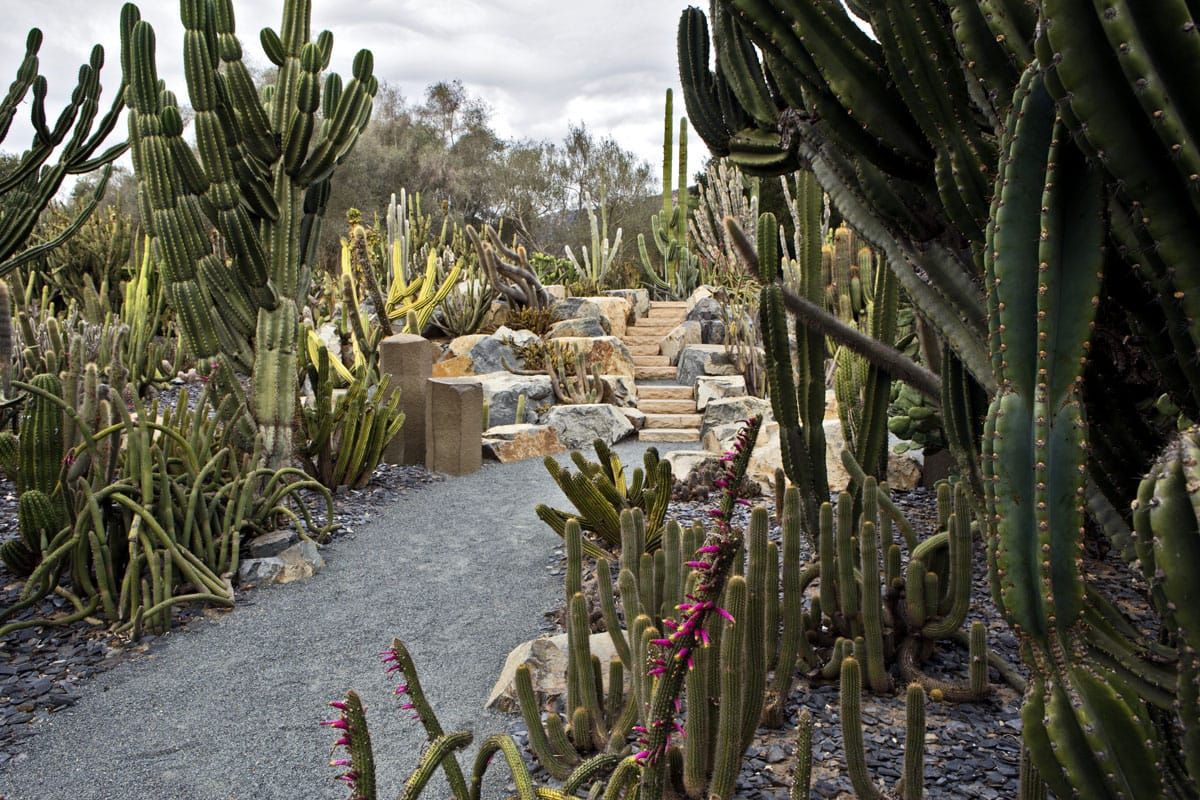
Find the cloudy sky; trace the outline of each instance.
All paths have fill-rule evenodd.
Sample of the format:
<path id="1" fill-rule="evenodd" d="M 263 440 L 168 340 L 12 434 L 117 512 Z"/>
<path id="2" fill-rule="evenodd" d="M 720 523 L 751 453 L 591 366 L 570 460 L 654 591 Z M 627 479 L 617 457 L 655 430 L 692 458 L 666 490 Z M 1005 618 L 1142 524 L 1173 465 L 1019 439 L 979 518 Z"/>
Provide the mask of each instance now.
<path id="1" fill-rule="evenodd" d="M 667 87 L 676 87 L 676 116 L 684 114 L 675 59 L 675 31 L 679 15 L 689 0 L 407 0 L 313 0 L 313 30 L 330 29 L 335 37 L 333 68 L 347 76 L 353 53 L 364 47 L 374 51 L 377 76 L 398 87 L 409 100 L 420 100 L 426 84 L 456 77 L 491 106 L 495 128 L 504 137 L 562 139 L 570 122 L 584 122 L 596 134 L 609 135 L 656 166 L 661 161 L 663 96 Z M 6 23 L 0 31 L 0 91 L 9 84 L 22 54 L 27 30 L 35 25 L 45 32 L 40 67 L 50 83 L 50 115 L 56 114 L 69 94 L 79 64 L 85 61 L 92 43 L 104 44 L 108 60 L 103 81 L 106 90 L 116 86 L 118 71 L 118 22 L 121 0 L 0 0 Z M 181 66 L 182 31 L 176 2 L 141 2 L 143 17 L 156 26 L 160 73 L 181 96 L 186 93 Z M 282 0 L 234 0 L 239 35 L 249 56 L 264 64 L 257 32 L 266 25 L 278 28 Z M 25 149 L 30 138 L 29 127 L 13 128 L 3 149 Z M 693 171 L 701 162 L 703 144 L 691 136 Z"/>

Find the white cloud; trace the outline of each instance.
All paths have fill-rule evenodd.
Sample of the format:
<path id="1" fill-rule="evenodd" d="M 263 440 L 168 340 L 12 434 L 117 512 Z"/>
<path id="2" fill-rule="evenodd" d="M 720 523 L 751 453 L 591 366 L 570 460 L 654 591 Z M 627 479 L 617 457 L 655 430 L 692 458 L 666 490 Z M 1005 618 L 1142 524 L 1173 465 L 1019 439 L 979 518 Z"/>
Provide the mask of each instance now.
<path id="1" fill-rule="evenodd" d="M 397 86 L 410 100 L 420 99 L 427 84 L 456 77 L 493 108 L 495 128 L 505 137 L 562 139 L 570 122 L 585 122 L 596 135 L 610 135 L 657 167 L 661 158 L 662 100 L 666 87 L 676 87 L 676 116 L 685 114 L 679 95 L 675 50 L 675 25 L 688 0 L 488 0 L 360 0 L 354 3 L 314 0 L 313 30 L 330 29 L 336 38 L 332 68 L 347 74 L 355 51 L 364 47 L 374 51 L 377 76 Z M 23 52 L 25 33 L 35 25 L 45 32 L 40 65 L 50 84 L 50 114 L 58 112 L 73 86 L 76 71 L 96 41 L 105 45 L 107 60 L 103 84 L 110 93 L 116 88 L 119 70 L 118 27 L 121 0 L 47 0 L 39 4 L 1 0 L 7 25 L 0 32 L 0 92 L 6 87 Z M 157 30 L 160 73 L 177 92 L 186 94 L 181 67 L 182 31 L 175 2 L 142 3 L 142 12 Z M 257 31 L 267 25 L 278 27 L 282 0 L 235 0 L 239 34 L 248 57 L 263 62 Z M 27 124 L 17 122 L 2 148 L 23 149 L 31 137 Z M 693 136 L 691 162 L 697 166 L 704 146 Z"/>

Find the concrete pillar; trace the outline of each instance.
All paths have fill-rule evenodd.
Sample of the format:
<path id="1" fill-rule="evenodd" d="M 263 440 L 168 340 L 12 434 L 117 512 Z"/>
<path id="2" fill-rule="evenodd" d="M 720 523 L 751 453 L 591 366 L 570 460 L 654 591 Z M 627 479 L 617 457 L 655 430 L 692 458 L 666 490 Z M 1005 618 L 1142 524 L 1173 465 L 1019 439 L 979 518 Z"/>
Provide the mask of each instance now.
<path id="1" fill-rule="evenodd" d="M 476 378 L 430 378 L 426 385 L 426 446 L 425 465 L 429 470 L 454 475 L 465 475 L 480 469 L 482 462 L 482 412 L 483 390 Z"/>
<path id="2" fill-rule="evenodd" d="M 426 382 L 431 375 L 435 346 L 421 336 L 401 333 L 383 339 L 380 344 L 380 371 L 390 377 L 390 388 L 400 391 L 400 409 L 405 415 L 405 421 L 400 431 L 384 450 L 382 457 L 383 462 L 391 464 L 419 465 L 424 463 L 426 452 Z"/>

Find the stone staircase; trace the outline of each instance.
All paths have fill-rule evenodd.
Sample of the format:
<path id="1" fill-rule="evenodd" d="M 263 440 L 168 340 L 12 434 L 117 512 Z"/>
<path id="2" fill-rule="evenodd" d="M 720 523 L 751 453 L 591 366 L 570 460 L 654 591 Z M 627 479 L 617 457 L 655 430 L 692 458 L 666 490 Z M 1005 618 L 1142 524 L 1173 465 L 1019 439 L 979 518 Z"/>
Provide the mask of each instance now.
<path id="1" fill-rule="evenodd" d="M 645 427 L 639 432 L 639 440 L 649 442 L 694 442 L 700 439 L 699 429 L 701 417 L 696 408 L 693 387 L 673 385 L 677 372 L 667 356 L 661 354 L 662 339 L 683 321 L 687 312 L 686 301 L 654 301 L 647 315 L 628 327 L 623 340 L 633 356 L 638 398 L 637 408 L 646 415 Z"/>

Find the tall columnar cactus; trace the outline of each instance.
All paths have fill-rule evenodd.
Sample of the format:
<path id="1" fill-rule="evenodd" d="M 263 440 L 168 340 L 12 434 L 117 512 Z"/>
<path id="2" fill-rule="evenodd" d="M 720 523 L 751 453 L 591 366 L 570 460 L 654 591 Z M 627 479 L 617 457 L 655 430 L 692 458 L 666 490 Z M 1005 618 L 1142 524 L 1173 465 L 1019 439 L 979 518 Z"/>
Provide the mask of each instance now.
<path id="1" fill-rule="evenodd" d="M 775 420 L 779 423 L 783 466 L 790 481 L 800 489 L 805 520 L 804 528 L 812 541 L 816 541 L 819 507 L 830 495 L 824 455 L 826 446 L 823 425 L 825 402 L 825 340 L 820 334 L 802 325 L 796 327 L 797 372 L 793 374 L 787 318 L 780 278 L 782 261 L 779 255 L 779 225 L 773 214 L 766 213 L 759 218 L 753 268 L 762 282 L 759 310 L 764 347 L 768 354 L 767 373 L 769 391 Z M 797 249 L 795 260 L 799 270 L 801 291 L 814 304 L 822 301 L 820 220 L 823 194 L 810 174 L 797 177 L 796 201 L 793 207 Z M 738 244 L 737 230 L 729 227 L 730 237 Z"/>
<path id="2" fill-rule="evenodd" d="M 895 346 L 899 300 L 899 287 L 892 272 L 878 262 L 878 258 L 847 226 L 843 225 L 831 232 L 831 243 L 822 250 L 828 276 L 826 286 L 826 307 L 846 324 L 855 327 L 883 345 Z M 844 438 L 859 463 L 879 478 L 886 477 L 887 411 L 891 393 L 891 379 L 886 370 L 869 362 L 850 347 L 842 344 L 834 349 L 834 385 Z"/>
<path id="3" fill-rule="evenodd" d="M 264 29 L 260 38 L 268 59 L 277 69 L 274 85 L 255 87 L 235 32 L 232 0 L 184 0 L 181 5 L 188 98 L 195 115 L 196 150 L 185 142 L 179 103 L 158 79 L 154 31 L 131 3 L 122 10 L 122 62 L 130 102 L 129 128 L 143 220 L 152 239 L 152 255 L 166 279 L 169 300 L 177 314 L 185 346 L 198 361 L 216 362 L 223 391 L 241 394 L 233 369 L 252 369 L 251 396 L 247 403 L 264 443 L 264 461 L 280 467 L 291 459 L 300 305 L 307 297 L 331 177 L 338 163 L 348 155 L 368 121 L 377 86 L 371 53 L 360 50 L 353 62 L 353 79 L 344 85 L 336 74 L 320 80 L 332 54 L 332 35 L 325 31 L 310 42 L 311 0 L 285 0 L 280 30 Z M 214 250 L 208 230 L 218 233 L 224 250 Z"/>
<path id="4" fill-rule="evenodd" d="M 1198 777 L 1193 764 L 1171 752 L 1180 746 L 1162 726 L 1164 715 L 1187 691 L 1188 643 L 1175 656 L 1175 670 L 1162 664 L 1107 601 L 1089 588 L 1084 576 L 1082 549 L 1088 487 L 1085 464 L 1088 426 L 1080 393 L 1105 262 L 1105 176 L 1074 143 L 1063 113 L 1054 109 L 1049 79 L 1034 65 L 1027 69 L 1014 97 L 1002 167 L 997 179 L 997 213 L 989 226 L 987 256 L 991 336 L 999 389 L 989 410 L 984 451 L 993 589 L 997 603 L 1021 639 L 1036 678 L 1030 682 L 1023 711 L 1024 741 L 1043 780 L 1061 797 L 1077 792 L 1096 798 L 1186 796 Z M 1147 555 L 1180 531 L 1171 522 L 1158 528 L 1143 524 L 1139 538 Z M 1200 554 L 1194 550 L 1174 553 L 1157 568 L 1195 572 Z M 1155 488 L 1148 491 L 1149 522 L 1166 518 L 1180 503 L 1155 503 Z M 1185 708 L 1176 718 L 1193 737 L 1195 715 Z M 1163 488 L 1180 481 L 1168 458 Z"/>
<path id="5" fill-rule="evenodd" d="M 689 234 L 695 247 L 701 270 L 701 280 L 706 283 L 726 282 L 741 269 L 737 254 L 723 224 L 724 217 L 732 217 L 752 237 L 756 237 L 760 198 L 760 182 L 757 177 L 744 175 L 736 165 L 726 159 L 710 161 L 705 173 L 705 182 L 700 186 L 698 207 L 689 221 Z"/>
<path id="6" fill-rule="evenodd" d="M 36 28 L 29 30 L 24 56 L 6 95 L 0 98 L 0 142 L 4 141 L 18 110 L 31 92 L 30 117 L 34 131 L 34 141 L 0 181 L 0 277 L 52 250 L 77 232 L 95 209 L 106 189 L 113 161 L 124 153 L 129 144 L 122 142 L 99 151 L 115 127 L 125 105 L 125 83 L 119 86 L 106 113 L 97 120 L 101 94 L 100 75 L 104 60 L 104 49 L 99 45 L 94 46 L 88 62 L 80 67 L 76 86 L 69 102 L 52 125 L 48 124 L 45 102 L 49 87 L 45 76 L 39 74 L 39 52 L 43 39 L 42 32 Z M 100 167 L 105 168 L 91 196 L 74 219 L 51 240 L 22 251 L 42 213 L 51 202 L 68 176 L 89 172 Z M 48 163 L 57 150 L 57 161 Z"/>
<path id="7" fill-rule="evenodd" d="M 670 88 L 666 91 L 662 188 L 662 210 L 651 218 L 652 238 L 661 266 L 657 266 L 646 245 L 645 236 L 639 233 L 638 246 L 645 285 L 656 295 L 668 299 L 684 299 L 695 289 L 699 278 L 698 258 L 690 250 L 688 239 L 689 208 L 687 186 L 687 119 L 680 117 L 678 136 L 678 159 L 672 152 L 674 139 L 673 92 Z M 677 165 L 677 188 L 676 177 L 672 168 Z"/>
<path id="8" fill-rule="evenodd" d="M 599 215 L 592 207 L 591 197 L 585 198 L 590 227 L 590 247 L 586 245 L 582 247 L 580 257 L 576 256 L 568 244 L 565 248 L 565 253 L 574 268 L 576 281 L 583 285 L 585 294 L 593 294 L 599 292 L 605 279 L 612 269 L 620 252 L 623 232 L 621 228 L 617 229 L 615 236 L 610 241 L 608 229 L 607 188 L 601 183 L 598 205 Z"/>
<path id="9" fill-rule="evenodd" d="M 899 792 L 893 793 L 880 790 L 869 773 L 862 734 L 863 726 L 861 710 L 862 669 L 856 659 L 848 657 L 842 660 L 840 671 L 840 711 L 843 740 L 848 771 L 856 796 L 862 800 L 881 800 L 886 797 L 896 797 L 900 800 L 922 800 L 924 788 L 923 762 L 925 733 L 925 690 L 918 684 L 909 684 L 906 696 L 905 758 Z"/>

